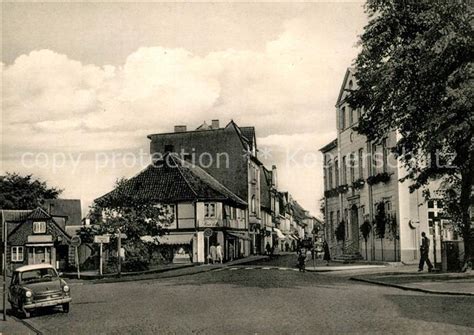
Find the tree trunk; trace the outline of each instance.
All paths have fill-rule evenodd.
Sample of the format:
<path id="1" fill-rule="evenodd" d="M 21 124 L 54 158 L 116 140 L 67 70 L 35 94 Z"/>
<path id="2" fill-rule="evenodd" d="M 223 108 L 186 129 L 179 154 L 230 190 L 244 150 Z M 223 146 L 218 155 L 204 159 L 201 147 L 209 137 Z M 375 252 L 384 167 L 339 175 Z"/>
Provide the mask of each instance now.
<path id="1" fill-rule="evenodd" d="M 381 238 L 381 260 L 384 261 L 383 246 L 383 238 Z"/>
<path id="2" fill-rule="evenodd" d="M 368 258 L 367 243 L 367 239 L 365 239 L 365 249 L 366 259 L 368 262 Z"/>
<path id="3" fill-rule="evenodd" d="M 472 186 L 474 175 L 474 166 L 474 160 L 473 153 L 471 153 L 470 168 L 466 169 L 461 172 L 461 183 L 460 206 L 462 218 L 462 235 L 464 242 L 464 247 L 465 251 L 464 258 L 464 264 L 472 260 L 472 256 L 473 250 L 471 250 L 472 239 L 471 232 L 470 207 L 470 202 L 472 191 Z"/>

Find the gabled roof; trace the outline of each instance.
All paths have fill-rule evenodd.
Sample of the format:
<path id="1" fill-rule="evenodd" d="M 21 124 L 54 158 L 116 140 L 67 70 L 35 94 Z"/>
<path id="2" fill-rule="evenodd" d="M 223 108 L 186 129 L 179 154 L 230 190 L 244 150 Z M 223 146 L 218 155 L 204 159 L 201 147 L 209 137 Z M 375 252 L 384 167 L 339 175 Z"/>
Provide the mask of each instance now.
<path id="1" fill-rule="evenodd" d="M 251 146 L 256 148 L 256 142 L 255 127 L 251 127 L 250 126 L 246 127 L 239 127 L 241 131 L 242 136 L 246 139 Z"/>
<path id="2" fill-rule="evenodd" d="M 344 88 L 345 88 L 347 80 L 350 75 L 354 76 L 355 74 L 356 73 L 354 68 L 349 67 L 347 69 L 343 80 L 335 106 L 338 107 L 343 101 Z"/>
<path id="3" fill-rule="evenodd" d="M 7 236 L 9 236 L 21 226 L 25 222 L 28 220 L 51 220 L 68 239 L 70 239 L 70 235 L 45 211 L 40 207 L 38 207 L 33 210 L 1 210 L 2 219 L 7 225 Z M 3 235 L 3 229 L 0 233 L 0 237 Z"/>
<path id="4" fill-rule="evenodd" d="M 201 168 L 182 159 L 176 153 L 166 153 L 163 158 L 150 165 L 137 175 L 126 181 L 120 190 L 116 189 L 97 199 L 96 202 L 118 192 L 123 192 L 133 194 L 139 198 L 152 200 L 157 202 L 168 203 L 183 201 L 192 201 L 196 200 L 203 201 L 215 201 L 230 202 L 236 205 L 245 206 L 248 204 L 232 192 Z"/>
<path id="5" fill-rule="evenodd" d="M 337 138 L 335 139 L 321 148 L 319 151 L 323 153 L 325 153 L 337 147 L 337 142 L 338 144 Z"/>
<path id="6" fill-rule="evenodd" d="M 44 209 L 54 217 L 67 217 L 66 226 L 76 225 L 81 225 L 81 220 L 82 216 L 81 209 L 81 201 L 78 199 L 47 199 L 42 206 Z"/>
<path id="7" fill-rule="evenodd" d="M 53 218 L 45 211 L 42 208 L 38 207 L 32 211 L 28 216 L 27 219 L 35 220 L 39 220 L 43 219 L 45 220 Z"/>

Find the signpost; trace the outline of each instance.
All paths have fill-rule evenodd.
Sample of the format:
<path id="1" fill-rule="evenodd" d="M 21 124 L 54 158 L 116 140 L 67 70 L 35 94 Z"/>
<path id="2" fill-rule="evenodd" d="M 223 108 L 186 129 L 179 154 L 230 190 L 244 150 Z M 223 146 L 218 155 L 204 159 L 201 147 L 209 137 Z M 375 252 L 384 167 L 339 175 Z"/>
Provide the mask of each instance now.
<path id="1" fill-rule="evenodd" d="M 209 239 L 213 234 L 213 230 L 209 228 L 206 228 L 204 231 L 204 237 L 206 238 L 206 242 L 207 248 L 206 246 L 207 254 L 207 261 L 209 264 L 209 250 L 210 246 Z"/>
<path id="2" fill-rule="evenodd" d="M 106 244 L 110 242 L 110 236 L 108 235 L 98 235 L 94 236 L 94 243 L 99 243 L 100 247 L 100 258 L 99 271 L 99 275 L 102 276 L 103 272 L 103 246 L 104 242 Z"/>
<path id="3" fill-rule="evenodd" d="M 78 248 L 81 244 L 82 242 L 80 237 L 76 235 L 71 238 L 71 247 L 72 245 L 75 249 L 75 261 L 77 269 L 77 276 L 79 280 L 80 278 L 80 264 L 78 252 Z"/>

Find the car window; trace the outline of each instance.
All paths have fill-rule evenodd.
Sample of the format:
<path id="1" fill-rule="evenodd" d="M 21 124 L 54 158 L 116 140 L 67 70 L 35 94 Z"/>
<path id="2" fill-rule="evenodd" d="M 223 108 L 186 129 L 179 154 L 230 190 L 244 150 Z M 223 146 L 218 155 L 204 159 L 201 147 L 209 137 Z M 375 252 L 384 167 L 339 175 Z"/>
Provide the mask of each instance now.
<path id="1" fill-rule="evenodd" d="M 54 269 L 48 268 L 46 269 L 39 269 L 27 271 L 21 273 L 21 278 L 22 282 L 34 282 L 51 281 L 51 280 L 56 278 L 58 276 L 57 275 Z"/>

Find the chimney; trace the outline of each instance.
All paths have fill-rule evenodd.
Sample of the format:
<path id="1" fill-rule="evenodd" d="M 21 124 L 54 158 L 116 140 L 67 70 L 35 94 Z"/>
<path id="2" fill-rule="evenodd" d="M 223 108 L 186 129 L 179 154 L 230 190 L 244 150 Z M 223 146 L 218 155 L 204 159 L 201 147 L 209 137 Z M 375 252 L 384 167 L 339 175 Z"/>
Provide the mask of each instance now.
<path id="1" fill-rule="evenodd" d="M 219 129 L 219 120 L 217 119 L 213 120 L 212 119 L 211 128 L 212 129 Z"/>
<path id="2" fill-rule="evenodd" d="M 182 132 L 186 132 L 187 130 L 187 126 L 185 125 L 175 125 L 174 128 L 174 132 L 177 133 Z"/>
<path id="3" fill-rule="evenodd" d="M 276 189 L 278 188 L 277 181 L 277 169 L 276 165 L 272 165 L 272 186 Z"/>

